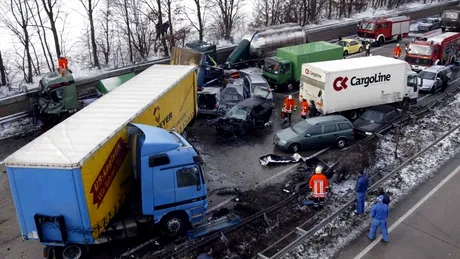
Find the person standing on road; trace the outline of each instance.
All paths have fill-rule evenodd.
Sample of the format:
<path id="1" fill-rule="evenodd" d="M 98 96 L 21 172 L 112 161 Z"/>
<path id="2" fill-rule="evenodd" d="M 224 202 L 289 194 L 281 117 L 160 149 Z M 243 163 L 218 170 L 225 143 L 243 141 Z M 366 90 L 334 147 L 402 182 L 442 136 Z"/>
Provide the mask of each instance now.
<path id="1" fill-rule="evenodd" d="M 395 59 L 399 59 L 401 55 L 401 51 L 402 52 L 399 44 L 398 43 L 394 50 L 394 57 Z"/>
<path id="2" fill-rule="evenodd" d="M 302 97 L 301 100 L 302 100 L 301 103 L 301 117 L 302 119 L 306 119 L 307 117 L 308 112 L 309 108 L 308 102 L 305 97 Z"/>
<path id="3" fill-rule="evenodd" d="M 383 187 L 379 187 L 378 190 L 379 196 L 383 196 L 383 198 L 382 203 L 388 205 L 389 205 L 390 201 L 390 199 L 389 195 L 385 192 Z"/>
<path id="4" fill-rule="evenodd" d="M 314 209 L 318 210 L 323 207 L 324 200 L 326 195 L 326 191 L 329 189 L 328 180 L 326 176 L 322 173 L 324 168 L 320 165 L 318 165 L 315 169 L 315 174 L 311 176 L 310 180 L 309 181 L 309 186 L 312 194 Z"/>
<path id="5" fill-rule="evenodd" d="M 383 242 L 388 243 L 389 241 L 387 225 L 387 220 L 389 213 L 389 206 L 387 205 L 382 202 L 384 197 L 382 195 L 377 197 L 377 203 L 372 206 L 371 212 L 371 216 L 372 220 L 371 222 L 370 231 L 368 235 L 369 240 L 374 240 L 376 233 L 378 227 L 380 227 L 380 231 L 382 235 L 383 239 Z"/>
<path id="6" fill-rule="evenodd" d="M 318 112 L 315 104 L 314 100 L 310 100 L 309 115 L 310 118 L 316 117 Z"/>
<path id="7" fill-rule="evenodd" d="M 296 103 L 296 102 L 292 97 L 292 95 L 289 95 L 284 101 L 283 109 L 282 111 L 284 114 L 284 120 L 283 125 L 287 123 L 288 123 L 290 127 L 291 124 L 291 120 L 292 114 L 293 109 L 295 112 L 297 108 Z"/>
<path id="8" fill-rule="evenodd" d="M 369 41 L 368 40 L 365 44 L 365 49 L 366 51 L 365 56 L 370 56 L 370 51 L 371 45 Z"/>
<path id="9" fill-rule="evenodd" d="M 407 42 L 405 45 L 405 53 L 408 54 L 409 48 Z"/>
<path id="10" fill-rule="evenodd" d="M 365 205 L 365 198 L 369 182 L 369 178 L 368 177 L 364 172 L 364 170 L 360 170 L 360 174 L 356 183 L 356 194 L 357 204 L 355 213 L 356 215 L 360 215 L 364 213 Z"/>
<path id="11" fill-rule="evenodd" d="M 212 254 L 212 248 L 210 247 L 206 247 L 204 251 L 204 252 L 199 255 L 198 255 L 197 259 L 213 259 Z"/>

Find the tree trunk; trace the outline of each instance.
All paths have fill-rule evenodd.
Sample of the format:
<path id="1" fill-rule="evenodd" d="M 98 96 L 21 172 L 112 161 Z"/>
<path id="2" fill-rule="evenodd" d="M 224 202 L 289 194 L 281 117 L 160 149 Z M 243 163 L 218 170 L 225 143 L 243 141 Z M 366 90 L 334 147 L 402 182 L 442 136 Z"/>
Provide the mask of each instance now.
<path id="1" fill-rule="evenodd" d="M 131 37 L 130 19 L 129 17 L 128 6 L 127 0 L 124 0 L 125 22 L 127 26 L 127 27 L 128 45 L 130 57 L 130 62 L 133 63 L 133 49 Z"/>
<path id="2" fill-rule="evenodd" d="M 5 86 L 6 84 L 6 77 L 5 68 L 3 62 L 1 51 L 0 52 L 0 84 L 1 86 Z"/>
<path id="3" fill-rule="evenodd" d="M 88 0 L 88 14 L 90 25 L 91 43 L 93 59 L 94 63 L 94 67 L 96 67 L 100 69 L 100 66 L 97 53 L 97 46 L 95 36 L 95 31 L 93 17 L 93 11 L 92 0 Z"/>
<path id="4" fill-rule="evenodd" d="M 175 42 L 173 26 L 172 9 L 171 11 L 172 0 L 167 0 L 168 16 L 169 28 L 170 42 L 171 49 L 175 46 Z"/>
<path id="5" fill-rule="evenodd" d="M 165 36 L 165 32 L 166 34 L 168 33 L 164 31 L 163 23 L 162 14 L 161 0 L 157 0 L 158 10 L 158 21 L 160 25 L 161 37 L 161 41 L 163 46 L 164 52 L 165 57 L 169 57 L 169 51 Z"/>
<path id="6" fill-rule="evenodd" d="M 204 36 L 204 28 L 202 19 L 201 8 L 200 0 L 194 0 L 196 5 L 197 11 L 198 24 L 199 30 L 198 29 L 199 35 L 199 40 L 202 41 Z"/>
<path id="7" fill-rule="evenodd" d="M 31 42 L 30 44 L 32 48 L 35 59 L 36 64 L 32 62 L 34 69 L 34 74 L 37 75 L 41 75 L 40 66 L 40 61 L 37 54 L 34 44 Z"/>
<path id="8" fill-rule="evenodd" d="M 57 31 L 56 25 L 56 21 L 54 16 L 53 9 L 55 3 L 52 3 L 51 0 L 42 0 L 43 6 L 44 4 L 45 11 L 47 14 L 49 19 L 50 25 L 54 40 L 56 53 L 57 58 L 59 58 L 61 55 L 60 45 L 59 41 L 59 37 Z"/>
<path id="9" fill-rule="evenodd" d="M 45 45 L 42 36 L 41 29 L 43 29 L 43 24 L 41 23 L 41 19 L 40 10 L 38 4 L 37 5 L 37 15 L 40 19 L 40 25 L 38 24 L 36 19 L 35 16 L 32 16 L 32 17 L 34 21 L 40 43 L 47 66 L 50 71 L 52 71 L 51 68 L 50 60 L 48 58 L 47 53 L 45 49 Z M 33 11 L 30 5 L 29 6 L 29 2 L 26 2 L 29 9 L 32 14 Z M 47 38 L 46 37 L 46 34 L 45 31 L 43 37 Z M 37 57 L 37 63 L 39 62 Z M 52 62 L 52 57 L 51 59 L 51 64 Z M 37 0 L 34 2 L 37 3 Z M 35 55 L 36 53 L 34 49 Z"/>
<path id="10" fill-rule="evenodd" d="M 25 48 L 27 59 L 27 67 L 28 65 L 27 75 L 25 79 L 26 83 L 33 83 L 32 70 L 32 59 L 30 51 L 30 39 L 27 27 L 23 27 L 24 32 L 24 36 Z"/>
<path id="11" fill-rule="evenodd" d="M 51 63 L 50 71 L 54 71 L 55 69 L 55 65 L 52 54 L 50 50 L 49 45 L 47 41 L 46 33 L 42 18 L 39 11 L 38 12 L 38 16 L 40 24 L 40 28 L 42 29 L 43 35 L 43 40 L 46 50 L 43 54 L 46 56 L 48 53 L 50 65 Z M 39 10 L 39 5 L 37 0 L 35 0 L 37 10 Z"/>

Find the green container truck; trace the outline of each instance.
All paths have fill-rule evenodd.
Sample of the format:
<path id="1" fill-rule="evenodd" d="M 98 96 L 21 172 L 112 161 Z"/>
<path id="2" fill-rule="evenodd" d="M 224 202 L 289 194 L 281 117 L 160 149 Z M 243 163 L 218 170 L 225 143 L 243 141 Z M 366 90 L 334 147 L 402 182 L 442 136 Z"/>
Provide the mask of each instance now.
<path id="1" fill-rule="evenodd" d="M 302 64 L 307 63 L 343 59 L 343 47 L 338 45 L 323 41 L 322 41 L 286 47 L 277 49 L 277 56 L 265 58 L 264 65 L 263 75 L 274 89 L 281 89 L 290 91 L 299 84 L 301 73 Z"/>

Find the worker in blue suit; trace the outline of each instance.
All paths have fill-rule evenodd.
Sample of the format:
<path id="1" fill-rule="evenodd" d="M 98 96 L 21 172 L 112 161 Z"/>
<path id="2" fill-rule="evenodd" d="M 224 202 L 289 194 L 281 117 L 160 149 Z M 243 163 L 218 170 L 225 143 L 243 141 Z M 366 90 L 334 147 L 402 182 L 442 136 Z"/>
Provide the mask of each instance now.
<path id="1" fill-rule="evenodd" d="M 388 243 L 389 241 L 387 225 L 387 218 L 389 214 L 389 209 L 388 205 L 387 205 L 382 202 L 384 197 L 381 194 L 377 199 L 377 203 L 372 206 L 371 211 L 371 215 L 372 219 L 370 229 L 370 233 L 369 231 L 368 237 L 370 240 L 374 240 L 376 233 L 377 228 L 380 227 L 380 231 L 383 237 L 383 242 Z"/>
<path id="2" fill-rule="evenodd" d="M 357 203 L 356 210 L 355 214 L 359 215 L 364 213 L 365 203 L 365 198 L 369 182 L 369 177 L 365 174 L 364 170 L 360 170 L 360 174 L 358 180 L 357 180 L 355 189 L 356 193 Z"/>

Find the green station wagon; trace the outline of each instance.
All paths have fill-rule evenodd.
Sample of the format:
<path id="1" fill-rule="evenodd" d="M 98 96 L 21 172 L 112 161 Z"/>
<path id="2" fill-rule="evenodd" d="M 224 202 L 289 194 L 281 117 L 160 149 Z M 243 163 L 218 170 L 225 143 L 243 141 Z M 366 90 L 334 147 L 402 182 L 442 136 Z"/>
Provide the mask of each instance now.
<path id="1" fill-rule="evenodd" d="M 326 116 L 323 116 L 305 119 L 291 127 L 278 131 L 274 138 L 274 145 L 281 150 L 286 151 L 298 152 L 303 149 L 315 148 L 325 146 L 331 146 L 335 145 L 339 148 L 345 147 L 347 143 L 354 140 L 354 132 L 352 123 L 347 119 L 340 115 L 330 115 Z"/>

